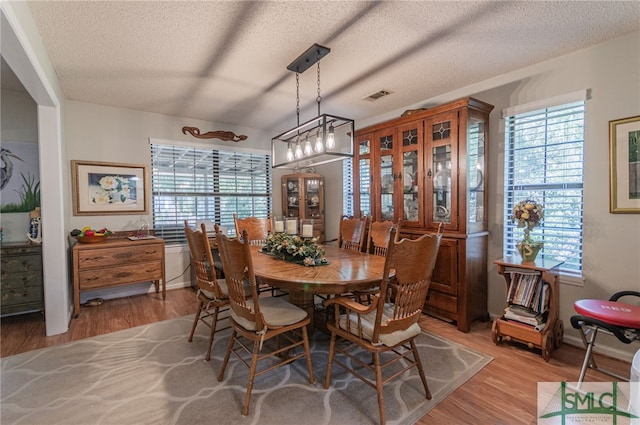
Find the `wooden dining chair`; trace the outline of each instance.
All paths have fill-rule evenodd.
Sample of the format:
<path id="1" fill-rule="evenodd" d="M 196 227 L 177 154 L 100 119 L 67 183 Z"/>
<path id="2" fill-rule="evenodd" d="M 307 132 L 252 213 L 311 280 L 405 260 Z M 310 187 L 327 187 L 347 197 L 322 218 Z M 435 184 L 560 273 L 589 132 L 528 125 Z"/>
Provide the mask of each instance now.
<path id="1" fill-rule="evenodd" d="M 195 271 L 195 276 L 197 284 L 197 295 L 198 305 L 189 336 L 187 341 L 192 342 L 194 333 L 198 324 L 203 323 L 210 328 L 209 342 L 206 357 L 206 361 L 210 360 L 215 333 L 229 328 L 229 325 L 217 329 L 219 320 L 228 319 L 228 314 L 221 318 L 220 313 L 229 306 L 228 290 L 224 279 L 217 279 L 211 248 L 204 223 L 200 231 L 193 231 L 185 219 L 185 233 L 189 247 L 191 265 Z"/>
<path id="2" fill-rule="evenodd" d="M 327 325 L 331 336 L 325 382 L 325 389 L 329 388 L 331 380 L 332 366 L 334 362 L 377 390 L 380 422 L 385 424 L 384 403 L 384 385 L 413 367 L 417 368 L 427 399 L 432 399 L 414 339 L 422 332 L 418 321 L 421 316 L 436 260 L 441 240 L 441 234 L 426 234 L 415 240 L 404 239 L 396 242 L 394 229 L 391 233 L 391 237 L 386 257 L 380 292 L 374 298 L 370 306 L 363 305 L 348 297 L 342 296 L 328 300 L 325 304 L 334 306 L 334 317 Z M 387 302 L 385 293 L 392 282 L 397 288 L 395 297 L 392 302 Z M 338 339 L 346 341 L 346 345 L 337 343 Z M 366 353 L 370 353 L 374 360 L 367 358 Z M 396 368 L 390 371 L 386 368 L 392 365 Z"/>
<path id="3" fill-rule="evenodd" d="M 312 385 L 314 381 L 307 328 L 310 323 L 310 318 L 306 311 L 292 304 L 283 298 L 275 297 L 259 298 L 251 255 L 250 239 L 246 230 L 238 238 L 230 239 L 221 233 L 216 224 L 216 236 L 228 287 L 230 300 L 232 333 L 217 381 L 223 381 L 226 368 L 232 353 L 249 369 L 249 374 L 244 404 L 242 410 L 244 417 L 248 414 L 250 399 L 255 378 L 274 369 L 288 364 L 306 356 L 309 380 Z M 267 358 L 278 361 L 258 370 L 258 363 Z M 267 347 L 272 338 L 277 338 L 277 343 L 273 349 Z M 304 352 L 296 352 L 296 348 L 302 346 Z M 244 288 L 247 281 L 250 293 Z"/>
<path id="4" fill-rule="evenodd" d="M 400 219 L 396 225 L 391 220 L 386 220 L 384 221 L 376 221 L 370 223 L 368 232 L 366 252 L 370 254 L 385 257 L 387 252 L 389 243 L 391 239 L 391 230 L 395 227 L 395 235 L 396 241 L 399 237 L 401 223 Z M 370 304 L 371 302 L 372 296 L 379 292 L 380 287 L 376 287 L 366 290 L 362 290 L 354 291 L 353 294 L 355 299 L 362 303 Z"/>
<path id="5" fill-rule="evenodd" d="M 383 221 L 375 221 L 370 223 L 368 234 L 366 252 L 372 254 L 385 257 L 386 255 L 391 237 L 391 232 L 394 227 L 396 228 L 395 236 L 398 240 L 400 233 L 401 220 L 396 224 L 389 220 Z"/>
<path id="6" fill-rule="evenodd" d="M 271 215 L 266 218 L 252 217 L 240 218 L 234 213 L 233 215 L 236 232 L 236 236 L 240 237 L 245 229 L 246 229 L 251 245 L 263 246 L 272 230 L 272 224 Z M 260 293 L 265 292 L 271 292 L 271 296 L 278 296 L 287 295 L 288 293 L 279 289 L 259 282 L 258 287 Z"/>
<path id="7" fill-rule="evenodd" d="M 359 218 L 344 216 L 343 215 L 339 225 L 338 243 L 338 247 L 344 249 L 356 251 L 363 251 L 365 247 L 366 234 L 368 217 L 366 216 Z"/>
<path id="8" fill-rule="evenodd" d="M 239 237 L 245 229 L 247 232 L 252 245 L 259 245 L 261 246 L 265 244 L 268 236 L 272 231 L 271 219 L 270 215 L 266 218 L 254 217 L 238 218 L 237 214 L 234 213 L 233 215 L 236 232 L 236 235 Z"/>
<path id="9" fill-rule="evenodd" d="M 350 216 L 342 215 L 339 224 L 339 231 L 337 241 L 337 246 L 342 249 L 360 252 L 365 250 L 366 235 L 368 220 L 368 216 L 357 218 Z M 314 296 L 314 303 L 318 310 L 324 310 L 324 315 L 328 321 L 331 310 L 324 307 L 324 302 L 332 296 L 317 294 Z M 319 304 L 315 300 L 319 300 Z"/>

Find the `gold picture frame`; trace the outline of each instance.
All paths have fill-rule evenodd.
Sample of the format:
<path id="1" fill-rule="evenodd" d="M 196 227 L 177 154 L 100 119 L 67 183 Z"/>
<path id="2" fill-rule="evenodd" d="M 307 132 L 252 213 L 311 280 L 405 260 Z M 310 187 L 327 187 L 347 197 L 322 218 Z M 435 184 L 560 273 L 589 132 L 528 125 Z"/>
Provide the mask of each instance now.
<path id="1" fill-rule="evenodd" d="M 90 215 L 146 214 L 149 210 L 149 175 L 148 166 L 144 165 L 103 162 L 71 160 L 72 184 L 73 214 L 77 216 Z"/>
<path id="2" fill-rule="evenodd" d="M 640 213 L 640 115 L 621 119 L 609 121 L 610 151 L 610 213 Z"/>

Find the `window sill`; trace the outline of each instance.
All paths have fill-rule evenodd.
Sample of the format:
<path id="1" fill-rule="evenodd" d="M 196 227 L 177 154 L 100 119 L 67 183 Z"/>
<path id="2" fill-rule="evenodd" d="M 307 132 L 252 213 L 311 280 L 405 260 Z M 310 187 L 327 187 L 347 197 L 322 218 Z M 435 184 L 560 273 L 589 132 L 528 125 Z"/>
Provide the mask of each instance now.
<path id="1" fill-rule="evenodd" d="M 579 275 L 572 275 L 560 273 L 560 283 L 572 286 L 580 287 L 584 287 L 585 279 L 583 276 Z"/>

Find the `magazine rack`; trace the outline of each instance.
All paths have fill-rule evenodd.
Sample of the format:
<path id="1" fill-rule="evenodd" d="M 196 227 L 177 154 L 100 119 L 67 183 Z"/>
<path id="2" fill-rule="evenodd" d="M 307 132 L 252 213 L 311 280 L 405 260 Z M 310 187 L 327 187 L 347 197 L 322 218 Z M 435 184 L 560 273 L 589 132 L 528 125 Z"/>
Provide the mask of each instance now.
<path id="1" fill-rule="evenodd" d="M 539 348 L 545 361 L 549 361 L 553 351 L 561 346 L 563 337 L 563 324 L 559 317 L 558 299 L 559 275 L 559 266 L 563 263 L 558 261 L 538 260 L 526 263 L 522 262 L 520 257 L 507 257 L 493 262 L 498 266 L 498 273 L 505 277 L 507 292 L 505 310 L 502 315 L 495 320 L 492 326 L 492 339 L 495 344 L 501 343 L 503 339 L 507 341 L 514 341 L 526 344 L 530 349 Z M 544 286 L 547 286 L 548 297 L 542 296 L 542 310 L 546 310 L 544 321 L 538 325 L 529 324 L 506 317 L 507 310 L 513 305 L 514 297 L 518 289 L 517 299 L 531 303 L 539 294 L 544 294 Z M 517 289 L 512 286 L 519 283 L 521 276 L 534 277 Z M 523 296 L 523 292 L 533 292 Z M 534 293 L 539 290 L 538 295 Z"/>

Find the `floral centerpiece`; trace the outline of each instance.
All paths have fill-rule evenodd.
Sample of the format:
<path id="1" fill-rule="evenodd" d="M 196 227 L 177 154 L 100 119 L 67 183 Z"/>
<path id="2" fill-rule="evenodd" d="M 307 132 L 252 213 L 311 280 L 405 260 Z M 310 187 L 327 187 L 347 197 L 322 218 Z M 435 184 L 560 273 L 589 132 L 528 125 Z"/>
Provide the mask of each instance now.
<path id="1" fill-rule="evenodd" d="M 296 235 L 289 235 L 285 233 L 276 233 L 269 235 L 262 249 L 263 252 L 273 255 L 288 261 L 297 262 L 309 266 L 328 264 L 328 261 L 323 257 L 325 252 L 319 244 L 317 238 L 304 239 Z"/>
<path id="2" fill-rule="evenodd" d="M 540 225 L 544 215 L 542 205 L 537 203 L 535 200 L 528 199 L 518 203 L 514 206 L 512 215 L 510 216 L 510 220 L 517 223 L 517 228 L 524 228 L 524 239 L 516 245 L 524 262 L 529 262 L 535 261 L 536 256 L 543 246 L 543 242 L 532 240 L 530 236 L 531 230 Z"/>

